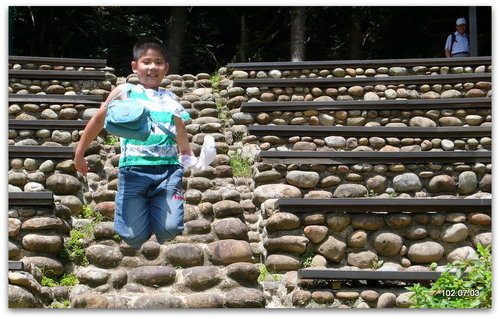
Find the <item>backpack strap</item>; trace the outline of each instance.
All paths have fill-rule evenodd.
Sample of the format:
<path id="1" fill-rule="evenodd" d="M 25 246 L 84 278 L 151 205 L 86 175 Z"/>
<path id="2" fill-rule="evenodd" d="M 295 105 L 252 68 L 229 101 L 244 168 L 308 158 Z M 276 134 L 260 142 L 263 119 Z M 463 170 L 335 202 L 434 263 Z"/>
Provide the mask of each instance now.
<path id="1" fill-rule="evenodd" d="M 124 89 L 116 96 L 106 105 L 108 107 L 111 102 L 115 100 L 119 97 L 129 92 L 135 85 L 130 83 L 127 83 Z"/>
<path id="2" fill-rule="evenodd" d="M 452 54 L 453 48 L 454 45 L 456 41 L 456 37 L 455 33 L 452 33 L 451 36 L 451 43 L 450 50 L 450 54 Z"/>

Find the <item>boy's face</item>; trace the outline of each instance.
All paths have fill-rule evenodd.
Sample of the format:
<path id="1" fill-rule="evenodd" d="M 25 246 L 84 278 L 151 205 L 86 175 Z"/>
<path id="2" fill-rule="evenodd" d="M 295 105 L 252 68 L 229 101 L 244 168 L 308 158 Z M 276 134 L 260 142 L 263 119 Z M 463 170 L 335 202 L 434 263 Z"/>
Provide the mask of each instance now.
<path id="1" fill-rule="evenodd" d="M 153 49 L 148 49 L 139 59 L 138 61 L 132 61 L 131 64 L 133 73 L 137 74 L 140 82 L 145 88 L 157 90 L 165 75 L 167 74 L 169 66 L 162 54 L 158 51 Z"/>

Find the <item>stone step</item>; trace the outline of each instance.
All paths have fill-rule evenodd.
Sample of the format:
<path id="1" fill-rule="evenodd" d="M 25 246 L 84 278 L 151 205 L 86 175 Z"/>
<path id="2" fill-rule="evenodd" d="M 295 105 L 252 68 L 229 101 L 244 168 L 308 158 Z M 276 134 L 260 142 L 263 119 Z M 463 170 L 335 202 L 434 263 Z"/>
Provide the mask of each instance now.
<path id="1" fill-rule="evenodd" d="M 300 213 L 324 211 L 333 212 L 374 212 L 397 213 L 403 212 L 407 213 L 450 212 L 478 212 L 491 213 L 491 208 L 492 200 L 484 198 L 474 199 L 452 198 L 453 199 L 427 198 L 336 198 L 332 199 L 308 198 L 279 198 L 276 204 L 280 211 L 287 212 Z"/>
<path id="2" fill-rule="evenodd" d="M 492 74 L 484 73 L 479 73 L 475 74 L 451 74 L 439 75 L 399 76 L 377 77 L 334 78 L 299 78 L 271 79 L 267 78 L 257 79 L 235 79 L 233 83 L 234 87 L 308 87 L 329 87 L 350 86 L 367 85 L 408 84 L 424 84 L 428 83 L 437 84 L 451 84 L 471 82 L 477 82 L 484 81 L 491 82 Z"/>
<path id="3" fill-rule="evenodd" d="M 9 145 L 9 158 L 47 158 L 51 159 L 56 158 L 60 159 L 61 158 L 69 159 L 73 158 L 74 148 L 69 146 L 27 146 Z"/>
<path id="4" fill-rule="evenodd" d="M 42 192 L 9 192 L 8 202 L 9 200 L 9 206 L 54 206 L 54 197 L 53 193 L 48 191 Z"/>
<path id="5" fill-rule="evenodd" d="M 69 66 L 92 67 L 98 68 L 102 68 L 106 67 L 107 59 L 93 59 L 71 58 L 48 57 L 30 56 L 8 56 L 8 62 L 14 64 L 35 64 L 39 65 L 41 64 Z"/>
<path id="6" fill-rule="evenodd" d="M 424 152 L 369 152 L 305 151 L 260 151 L 259 156 L 259 160 L 264 163 L 271 164 L 327 164 L 331 165 L 344 164 L 395 164 L 408 163 L 412 164 L 433 162 L 434 163 L 476 163 L 474 162 L 491 163 L 492 151 L 446 151 Z"/>
<path id="7" fill-rule="evenodd" d="M 49 79 L 72 80 L 105 80 L 106 76 L 106 72 L 102 71 L 71 71 L 49 70 L 14 70 L 10 69 L 8 73 L 10 79 L 14 78 L 23 79 Z"/>
<path id="8" fill-rule="evenodd" d="M 52 94 L 9 94 L 8 101 L 10 103 L 58 103 L 77 104 L 96 105 L 100 105 L 103 100 L 103 96 L 99 95 L 74 95 Z"/>
<path id="9" fill-rule="evenodd" d="M 368 60 L 347 60 L 325 61 L 312 61 L 290 62 L 260 62 L 238 63 L 229 63 L 226 67 L 239 70 L 262 70 L 283 69 L 290 70 L 313 69 L 317 69 L 350 68 L 365 67 L 369 68 L 399 66 L 403 67 L 418 66 L 461 66 L 486 65 L 490 65 L 492 60 L 490 56 L 483 56 L 479 57 L 469 57 L 449 59 L 450 58 L 430 58 L 402 59 L 390 59 Z"/>
<path id="10" fill-rule="evenodd" d="M 375 280 L 398 281 L 418 281 L 437 280 L 440 276 L 442 272 L 436 271 L 389 271 L 367 270 L 346 270 L 324 269 L 311 269 L 307 268 L 298 270 L 298 279 L 316 279 L 339 280 Z"/>
<path id="11" fill-rule="evenodd" d="M 374 100 L 368 101 L 362 100 L 332 101 L 320 101 L 310 102 L 306 101 L 294 102 L 243 102 L 241 105 L 241 111 L 254 113 L 255 112 L 292 111 L 305 111 L 309 110 L 324 111 L 353 110 L 411 110 L 416 109 L 420 110 L 470 108 L 491 108 L 491 98 L 450 98 L 448 99 L 426 99 Z"/>
<path id="12" fill-rule="evenodd" d="M 430 137 L 450 138 L 473 137 L 491 137 L 491 127 L 470 126 L 464 127 L 375 127 L 329 126 L 292 125 L 291 125 L 249 125 L 249 134 L 259 136 L 269 135 L 278 136 L 305 136 L 314 137 L 337 136 L 345 136 L 368 137 L 372 136 L 397 137 L 421 137 L 425 138 Z"/>

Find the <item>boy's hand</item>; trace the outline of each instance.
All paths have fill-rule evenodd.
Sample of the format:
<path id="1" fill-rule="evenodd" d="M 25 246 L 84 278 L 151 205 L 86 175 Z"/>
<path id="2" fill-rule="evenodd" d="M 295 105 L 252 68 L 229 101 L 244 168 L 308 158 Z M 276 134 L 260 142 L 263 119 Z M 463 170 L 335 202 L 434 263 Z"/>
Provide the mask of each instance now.
<path id="1" fill-rule="evenodd" d="M 88 164 L 88 163 L 83 156 L 78 156 L 76 155 L 74 159 L 75 169 L 83 175 L 86 176 L 89 169 Z"/>

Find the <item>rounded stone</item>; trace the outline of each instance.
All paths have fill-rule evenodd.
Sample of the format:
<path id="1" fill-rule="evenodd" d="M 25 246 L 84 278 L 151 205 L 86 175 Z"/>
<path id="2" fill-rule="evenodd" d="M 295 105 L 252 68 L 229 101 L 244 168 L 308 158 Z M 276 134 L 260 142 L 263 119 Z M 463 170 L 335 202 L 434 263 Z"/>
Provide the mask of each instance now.
<path id="1" fill-rule="evenodd" d="M 466 225 L 462 223 L 456 223 L 451 225 L 444 229 L 441 235 L 441 239 L 446 242 L 453 243 L 459 242 L 464 240 L 467 239 L 468 235 L 469 235 L 469 231 Z"/>
<path id="2" fill-rule="evenodd" d="M 401 248 L 403 244 L 403 240 L 399 235 L 392 233 L 382 233 L 377 235 L 374 239 L 372 244 L 375 249 L 377 253 L 385 257 L 393 257 L 398 255 Z"/>
<path id="3" fill-rule="evenodd" d="M 129 271 L 129 278 L 135 282 L 146 286 L 153 287 L 170 285 L 175 281 L 176 275 L 175 269 L 171 267 L 167 266 L 143 266 L 141 267 L 134 268 Z"/>
<path id="4" fill-rule="evenodd" d="M 254 195 L 253 199 L 257 206 L 269 199 L 286 198 L 298 198 L 302 197 L 302 193 L 299 188 L 291 185 L 279 184 L 269 184 L 265 185 L 259 186 L 254 190 Z"/>
<path id="5" fill-rule="evenodd" d="M 407 255 L 410 261 L 414 263 L 427 264 L 434 262 L 438 262 L 442 257 L 444 253 L 444 249 L 442 245 L 436 242 L 426 241 L 427 242 L 416 243 L 410 246 Z"/>
<path id="6" fill-rule="evenodd" d="M 119 265 L 123 257 L 123 256 L 118 247 L 112 247 L 100 244 L 96 244 L 89 247 L 85 250 L 86 255 L 89 262 L 99 267 L 106 268 L 113 268 Z"/>
<path id="7" fill-rule="evenodd" d="M 347 263 L 352 266 L 354 266 L 360 268 L 371 268 L 373 267 L 373 263 L 377 261 L 378 259 L 378 255 L 371 251 L 361 251 L 363 252 L 355 253 L 349 253 L 347 256 Z"/>
<path id="8" fill-rule="evenodd" d="M 423 188 L 419 178 L 416 174 L 412 173 L 403 173 L 405 174 L 398 175 L 394 177 L 393 182 L 394 186 L 393 187 L 396 191 L 400 192 L 417 191 Z"/>
<path id="9" fill-rule="evenodd" d="M 203 250 L 196 245 L 187 243 L 169 244 L 165 250 L 165 254 L 170 263 L 175 266 L 186 267 L 198 266 L 203 265 L 204 261 L 204 257 Z"/>
<path id="10" fill-rule="evenodd" d="M 296 171 L 292 171 L 286 174 L 286 182 L 294 186 L 302 188 L 314 188 L 318 183 L 320 178 L 318 173 L 316 172 Z"/>
<path id="11" fill-rule="evenodd" d="M 245 241 L 239 240 L 230 239 L 221 240 L 209 243 L 207 246 L 210 258 L 213 262 L 221 264 L 229 264 L 237 262 L 251 262 L 253 253 L 252 249 L 249 243 Z"/>

